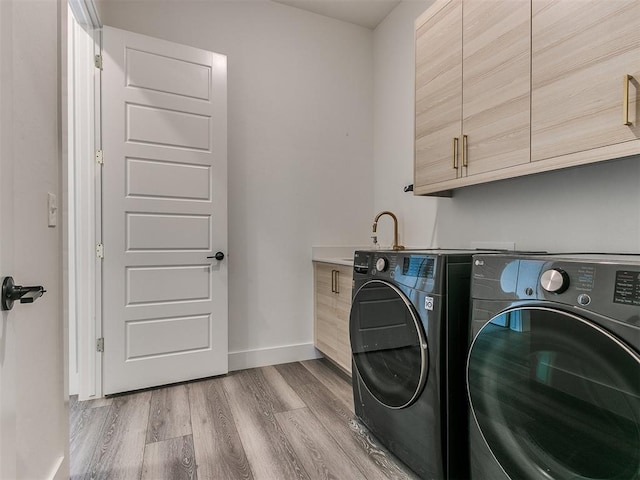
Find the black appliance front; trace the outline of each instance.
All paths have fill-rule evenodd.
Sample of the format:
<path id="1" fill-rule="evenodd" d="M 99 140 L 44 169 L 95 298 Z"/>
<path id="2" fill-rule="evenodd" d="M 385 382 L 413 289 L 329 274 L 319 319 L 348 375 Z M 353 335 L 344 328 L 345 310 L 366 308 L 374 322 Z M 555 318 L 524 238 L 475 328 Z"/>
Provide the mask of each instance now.
<path id="1" fill-rule="evenodd" d="M 640 479 L 640 263 L 612 264 L 612 259 L 600 264 L 577 259 L 532 258 L 476 257 L 472 286 L 472 344 L 468 355 L 467 376 L 470 411 L 471 471 L 473 479 L 529 479 L 533 480 L 588 479 Z"/>
<path id="2" fill-rule="evenodd" d="M 464 361 L 468 335 L 468 309 L 470 266 L 471 255 L 443 256 L 412 252 L 357 252 L 354 267 L 354 293 L 350 318 L 350 335 L 353 357 L 354 406 L 356 415 L 380 442 L 421 477 L 431 479 L 468 478 L 467 419 L 464 386 Z M 454 371 L 456 376 L 447 381 Z"/>

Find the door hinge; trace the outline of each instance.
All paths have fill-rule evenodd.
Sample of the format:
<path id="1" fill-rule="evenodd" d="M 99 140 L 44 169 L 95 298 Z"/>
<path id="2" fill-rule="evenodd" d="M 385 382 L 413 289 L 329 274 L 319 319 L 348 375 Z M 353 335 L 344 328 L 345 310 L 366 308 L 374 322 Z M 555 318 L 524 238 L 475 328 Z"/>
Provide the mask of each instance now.
<path id="1" fill-rule="evenodd" d="M 103 151 L 101 150 L 97 150 L 95 156 L 97 164 L 102 165 L 104 165 L 104 158 Z"/>
<path id="2" fill-rule="evenodd" d="M 101 70 L 103 69 L 103 62 L 102 55 L 98 54 L 99 55 L 95 55 L 94 60 L 95 67 Z"/>
<path id="3" fill-rule="evenodd" d="M 100 243 L 96 245 L 96 253 L 97 257 L 103 259 L 104 257 L 104 245 L 101 243 Z"/>
<path id="4" fill-rule="evenodd" d="M 102 337 L 103 338 L 98 338 L 96 342 L 96 346 L 97 352 L 104 352 L 104 338 Z"/>

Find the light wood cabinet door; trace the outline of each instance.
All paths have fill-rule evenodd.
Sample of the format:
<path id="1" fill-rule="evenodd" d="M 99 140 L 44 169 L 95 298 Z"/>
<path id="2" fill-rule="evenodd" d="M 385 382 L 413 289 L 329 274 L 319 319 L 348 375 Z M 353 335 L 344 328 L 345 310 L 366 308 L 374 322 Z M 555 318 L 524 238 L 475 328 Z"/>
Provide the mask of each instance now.
<path id="1" fill-rule="evenodd" d="M 640 136 L 640 97 L 638 93 L 640 85 L 640 0 L 533 0 L 532 35 L 532 160 L 536 161 L 638 140 Z M 623 77 L 628 74 L 634 77 L 629 83 L 629 99 L 624 94 Z M 630 125 L 623 125 L 623 104 L 627 105 Z"/>
<path id="2" fill-rule="evenodd" d="M 416 21 L 415 161 L 414 190 L 417 194 L 425 193 L 425 186 L 441 184 L 444 189 L 474 183 L 463 178 L 530 162 L 530 54 L 531 0 L 440 0 Z"/>
<path id="3" fill-rule="evenodd" d="M 462 112 L 462 5 L 461 0 L 448 0 L 438 2 L 418 20 L 416 35 L 415 65 L 416 69 L 415 86 L 415 142 L 414 189 L 419 191 L 419 187 L 454 179 L 459 175 L 460 166 L 454 155 L 454 138 L 460 139 Z"/>
<path id="4" fill-rule="evenodd" d="M 349 336 L 349 319 L 351 304 L 353 272 L 351 268 L 346 266 L 314 262 L 314 344 L 323 354 L 347 372 L 351 374 L 351 350 Z"/>
<path id="5" fill-rule="evenodd" d="M 530 52 L 531 0 L 463 0 L 463 109 L 461 156 L 463 174 L 469 176 L 530 162 Z"/>

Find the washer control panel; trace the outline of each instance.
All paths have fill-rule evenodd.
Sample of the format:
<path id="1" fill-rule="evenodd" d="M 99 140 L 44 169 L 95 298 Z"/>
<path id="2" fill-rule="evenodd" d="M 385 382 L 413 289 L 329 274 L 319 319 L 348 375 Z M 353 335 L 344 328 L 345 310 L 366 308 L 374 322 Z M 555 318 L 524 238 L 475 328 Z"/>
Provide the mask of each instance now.
<path id="1" fill-rule="evenodd" d="M 618 304 L 640 306 L 640 271 L 624 270 L 617 270 L 615 276 L 615 281 L 613 302 Z"/>
<path id="2" fill-rule="evenodd" d="M 439 254 L 428 251 L 401 251 L 378 250 L 374 251 L 355 251 L 354 256 L 354 286 L 358 289 L 359 282 L 363 282 L 369 279 L 375 279 L 393 282 L 419 291 L 430 292 L 434 291 L 437 283 L 441 281 L 440 269 L 441 263 Z M 450 262 L 459 263 L 469 263 L 471 258 L 469 253 L 450 255 Z"/>
<path id="3" fill-rule="evenodd" d="M 387 270 L 389 263 L 388 259 L 384 257 L 379 257 L 376 261 L 375 265 L 375 269 L 379 272 L 383 272 Z"/>
<path id="4" fill-rule="evenodd" d="M 561 293 L 567 290 L 570 283 L 570 279 L 567 273 L 563 270 L 559 268 L 553 268 L 543 272 L 540 278 L 540 283 L 543 289 L 552 293 Z"/>

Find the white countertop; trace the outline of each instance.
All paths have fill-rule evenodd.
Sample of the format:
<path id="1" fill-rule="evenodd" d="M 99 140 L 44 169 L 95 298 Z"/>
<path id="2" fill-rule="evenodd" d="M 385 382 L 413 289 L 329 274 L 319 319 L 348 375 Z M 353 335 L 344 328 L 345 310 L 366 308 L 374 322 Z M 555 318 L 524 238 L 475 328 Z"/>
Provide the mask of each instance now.
<path id="1" fill-rule="evenodd" d="M 353 266 L 353 255 L 356 250 L 361 250 L 371 249 L 371 246 L 312 246 L 312 261 L 348 266 Z"/>
<path id="2" fill-rule="evenodd" d="M 327 257 L 322 257 L 320 258 L 315 258 L 314 257 L 313 262 L 318 262 L 334 264 L 346 266 L 353 266 L 353 258 L 349 258 Z"/>

